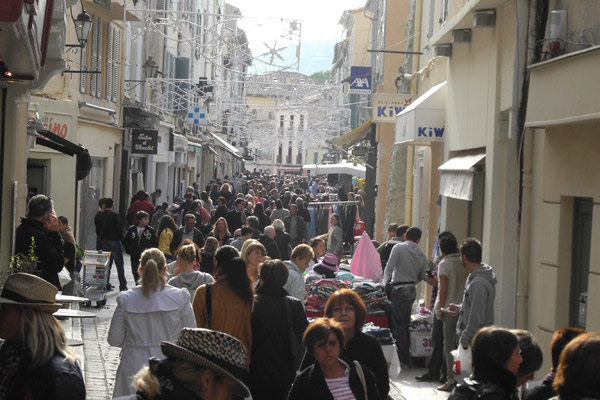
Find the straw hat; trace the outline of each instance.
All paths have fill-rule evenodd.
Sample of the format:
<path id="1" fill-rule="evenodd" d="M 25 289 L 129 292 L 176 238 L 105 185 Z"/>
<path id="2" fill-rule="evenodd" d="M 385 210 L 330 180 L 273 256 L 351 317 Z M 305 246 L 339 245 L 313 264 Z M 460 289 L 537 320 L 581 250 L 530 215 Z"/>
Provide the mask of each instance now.
<path id="1" fill-rule="evenodd" d="M 37 309 L 44 312 L 53 313 L 62 307 L 62 304 L 56 303 L 55 298 L 57 293 L 57 289 L 54 285 L 39 277 L 31 274 L 23 273 L 16 273 L 9 276 L 0 295 L 0 303 L 19 305 Z"/>
<path id="2" fill-rule="evenodd" d="M 182 360 L 207 368 L 225 376 L 232 378 L 236 383 L 234 390 L 237 393 L 246 397 L 250 394 L 249 390 L 242 381 L 245 374 L 246 349 L 242 342 L 230 335 L 220 332 L 198 328 L 183 328 L 175 344 L 168 342 L 161 342 L 161 350 L 165 356 Z"/>

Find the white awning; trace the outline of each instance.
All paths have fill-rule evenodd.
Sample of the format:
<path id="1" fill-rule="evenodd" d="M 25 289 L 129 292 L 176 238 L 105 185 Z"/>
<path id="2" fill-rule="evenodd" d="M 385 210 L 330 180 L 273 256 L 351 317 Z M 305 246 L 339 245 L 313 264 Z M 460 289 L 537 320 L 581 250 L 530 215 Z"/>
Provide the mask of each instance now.
<path id="1" fill-rule="evenodd" d="M 348 174 L 359 177 L 364 178 L 366 174 L 366 167 L 362 165 L 354 165 L 346 160 L 342 160 L 340 163 L 334 164 L 307 164 L 302 166 L 303 170 L 308 171 L 314 171 L 314 175 L 323 174 Z"/>
<path id="2" fill-rule="evenodd" d="M 471 201 L 472 199 L 473 175 L 475 165 L 485 158 L 485 154 L 471 154 L 452 158 L 437 168 L 441 173 L 440 190 L 440 194 L 444 196 Z"/>
<path id="3" fill-rule="evenodd" d="M 228 143 L 224 140 L 211 132 L 207 132 L 217 141 L 217 145 L 218 144 L 233 155 L 237 157 L 242 157 L 238 154 L 239 150 L 235 147 Z"/>
<path id="4" fill-rule="evenodd" d="M 438 142 L 443 141 L 445 130 L 446 88 L 446 81 L 445 81 L 431 88 L 398 114 L 396 118 L 395 135 L 395 144 L 410 142 Z"/>

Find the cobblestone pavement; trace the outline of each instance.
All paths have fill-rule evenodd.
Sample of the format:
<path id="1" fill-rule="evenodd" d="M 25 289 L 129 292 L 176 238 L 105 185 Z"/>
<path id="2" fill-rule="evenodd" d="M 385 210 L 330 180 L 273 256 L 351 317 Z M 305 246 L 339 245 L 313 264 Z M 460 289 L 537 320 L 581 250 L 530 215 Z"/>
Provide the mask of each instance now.
<path id="1" fill-rule="evenodd" d="M 106 293 L 107 301 L 103 307 L 96 308 L 94 302 L 90 308 L 79 307 L 83 310 L 96 314 L 96 318 L 84 319 L 70 319 L 61 321 L 68 337 L 83 341 L 83 346 L 73 347 L 79 355 L 86 382 L 88 400 L 107 400 L 112 398 L 115 376 L 119 361 L 119 348 L 109 346 L 107 342 L 107 336 L 110 323 L 116 304 L 117 290 Z M 396 400 L 440 400 L 448 398 L 448 394 L 434 390 L 440 383 L 430 382 L 418 383 L 414 378 L 424 373 L 426 369 L 417 367 L 401 371 L 398 377 L 393 378 L 390 393 L 390 398 Z M 130 266 L 129 257 L 125 255 L 125 271 L 130 287 L 134 285 Z M 118 288 L 118 280 L 115 268 L 110 276 L 112 285 Z"/>

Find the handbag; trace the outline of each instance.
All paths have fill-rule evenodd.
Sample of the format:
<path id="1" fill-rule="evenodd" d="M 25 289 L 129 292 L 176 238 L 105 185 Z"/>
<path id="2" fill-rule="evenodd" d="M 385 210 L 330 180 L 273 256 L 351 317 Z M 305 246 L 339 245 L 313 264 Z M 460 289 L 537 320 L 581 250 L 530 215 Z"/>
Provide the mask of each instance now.
<path id="1" fill-rule="evenodd" d="M 356 371 L 358 375 L 362 385 L 364 392 L 365 396 L 365 400 L 368 400 L 368 395 L 365 377 L 364 372 L 361 365 L 358 361 L 354 360 L 353 362 L 356 368 Z"/>
<path id="2" fill-rule="evenodd" d="M 302 362 L 304 355 L 305 351 L 305 347 L 303 343 L 299 340 L 294 332 L 292 324 L 292 319 L 290 306 L 287 298 L 284 298 L 286 309 L 288 325 L 290 341 L 291 358 L 292 364 L 294 371 L 298 371 Z"/>

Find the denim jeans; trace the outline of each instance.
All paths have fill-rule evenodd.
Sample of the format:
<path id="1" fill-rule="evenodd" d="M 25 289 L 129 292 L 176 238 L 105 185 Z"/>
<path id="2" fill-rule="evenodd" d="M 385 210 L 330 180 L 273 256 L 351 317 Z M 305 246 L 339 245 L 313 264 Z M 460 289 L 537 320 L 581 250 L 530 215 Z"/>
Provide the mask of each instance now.
<path id="1" fill-rule="evenodd" d="M 401 364 L 410 365 L 410 360 L 409 350 L 410 342 L 409 326 L 413 304 L 416 298 L 416 289 L 414 285 L 410 285 L 393 289 L 392 294 L 392 332 L 395 339 Z"/>
<path id="2" fill-rule="evenodd" d="M 444 363 L 444 340 L 443 321 L 434 316 L 434 320 L 432 330 L 432 344 L 433 348 L 431 356 L 427 366 L 429 374 L 435 377 L 444 376 L 446 375 L 446 363 Z"/>
<path id="3" fill-rule="evenodd" d="M 124 271 L 124 262 L 122 249 L 120 241 L 112 241 L 102 240 L 102 249 L 105 251 L 111 251 L 111 256 L 109 262 L 109 268 L 108 273 L 107 282 L 110 282 L 110 273 L 112 268 L 113 260 L 117 268 L 118 275 L 119 281 L 119 289 L 124 291 L 127 287 L 127 282 Z"/>

